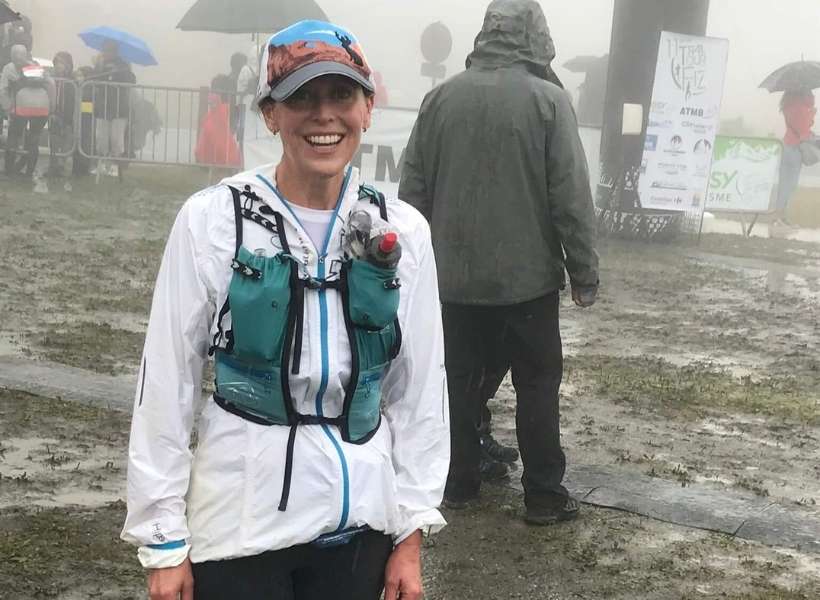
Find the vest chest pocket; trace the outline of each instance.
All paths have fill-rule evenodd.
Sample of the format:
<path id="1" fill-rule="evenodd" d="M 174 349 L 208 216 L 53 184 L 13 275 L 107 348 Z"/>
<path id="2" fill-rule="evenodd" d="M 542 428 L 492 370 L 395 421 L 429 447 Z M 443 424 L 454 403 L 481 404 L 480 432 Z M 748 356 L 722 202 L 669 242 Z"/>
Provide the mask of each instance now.
<path id="1" fill-rule="evenodd" d="M 251 268 L 254 274 L 249 275 L 238 270 L 234 272 L 229 291 L 233 336 L 235 342 L 232 350 L 234 354 L 250 361 L 280 361 L 291 299 L 290 281 L 291 271 L 291 264 L 289 259 L 280 255 L 271 257 L 257 256 L 241 246 L 237 260 L 243 265 Z"/>
<path id="2" fill-rule="evenodd" d="M 222 400 L 267 423 L 287 425 L 289 421 L 281 384 L 281 368 L 270 365 L 253 366 L 235 360 L 223 352 L 217 352 L 215 362 L 215 374 L 217 385 L 217 392 Z"/>
<path id="3" fill-rule="evenodd" d="M 354 327 L 353 340 L 355 344 L 358 361 L 358 374 L 348 410 L 349 415 L 344 435 L 345 442 L 361 443 L 373 435 L 379 426 L 381 414 L 382 380 L 399 340 L 399 336 L 396 320 L 379 330 L 371 330 L 360 327 Z"/>
<path id="4" fill-rule="evenodd" d="M 234 264 L 234 271 L 229 290 L 229 298 L 232 321 L 229 348 L 215 352 L 216 394 L 226 405 L 266 424 L 289 424 L 289 416 L 282 385 L 282 373 L 281 362 L 291 300 L 290 280 L 291 266 L 289 259 L 279 255 L 272 257 L 258 256 L 241 246 Z"/>
<path id="5" fill-rule="evenodd" d="M 376 266 L 363 260 L 354 259 L 347 264 L 347 284 L 349 292 L 349 301 L 350 319 L 354 325 L 372 330 L 380 330 L 397 319 L 400 295 L 395 268 L 389 269 Z"/>
<path id="6" fill-rule="evenodd" d="M 352 443 L 357 443 L 374 433 L 380 423 L 381 411 L 381 383 L 386 365 L 379 365 L 370 369 L 360 371 L 356 387 L 350 407 L 347 428 L 347 436 Z"/>

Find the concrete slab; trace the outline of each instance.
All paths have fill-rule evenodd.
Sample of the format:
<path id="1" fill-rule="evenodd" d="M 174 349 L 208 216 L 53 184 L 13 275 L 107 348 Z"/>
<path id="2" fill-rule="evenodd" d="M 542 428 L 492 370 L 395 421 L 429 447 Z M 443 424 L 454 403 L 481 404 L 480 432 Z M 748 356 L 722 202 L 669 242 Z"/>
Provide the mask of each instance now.
<path id="1" fill-rule="evenodd" d="M 781 545 L 795 548 L 805 552 L 820 554 L 820 516 L 815 509 L 796 505 L 788 506 L 773 503 L 760 513 L 751 516 L 739 529 L 736 534 L 739 538 L 752 539 L 770 545 Z"/>
<path id="2" fill-rule="evenodd" d="M 568 467 L 565 479 L 565 486 L 584 503 L 600 507 L 618 509 L 674 524 L 717 532 L 770 545 L 789 547 L 820 554 L 820 511 L 807 507 L 781 505 L 754 495 L 733 490 L 717 489 L 701 484 L 682 486 L 676 483 L 638 474 L 628 473 L 611 466 L 573 465 Z M 516 479 L 509 484 L 514 489 L 523 492 L 520 482 Z"/>
<path id="3" fill-rule="evenodd" d="M 131 412 L 137 381 L 132 377 L 112 377 L 47 361 L 36 361 L 14 357 L 1 357 L 0 362 L 0 387 L 22 391 L 42 396 L 80 402 L 93 406 Z"/>

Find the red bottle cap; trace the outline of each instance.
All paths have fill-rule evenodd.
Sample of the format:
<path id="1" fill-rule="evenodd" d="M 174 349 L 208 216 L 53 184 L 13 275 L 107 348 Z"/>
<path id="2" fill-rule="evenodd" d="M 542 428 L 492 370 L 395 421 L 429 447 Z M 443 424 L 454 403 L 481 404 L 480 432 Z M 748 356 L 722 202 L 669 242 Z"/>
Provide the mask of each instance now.
<path id="1" fill-rule="evenodd" d="M 387 232 L 384 236 L 379 245 L 379 250 L 384 253 L 388 253 L 392 252 L 396 245 L 398 241 L 398 237 L 396 233 L 392 232 Z"/>

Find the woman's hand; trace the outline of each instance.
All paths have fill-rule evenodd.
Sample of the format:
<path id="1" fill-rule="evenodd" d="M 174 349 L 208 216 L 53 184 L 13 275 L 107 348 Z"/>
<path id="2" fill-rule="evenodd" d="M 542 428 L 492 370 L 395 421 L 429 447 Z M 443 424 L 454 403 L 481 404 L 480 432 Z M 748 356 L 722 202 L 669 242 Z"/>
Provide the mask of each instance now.
<path id="1" fill-rule="evenodd" d="M 421 531 L 416 531 L 396 546 L 388 559 L 385 572 L 385 595 L 384 600 L 420 600 L 422 596 L 421 559 L 421 542 L 422 538 Z"/>
<path id="2" fill-rule="evenodd" d="M 184 562 L 175 567 L 155 569 L 148 570 L 148 588 L 150 600 L 193 600 L 194 581 L 190 562 L 187 557 Z"/>

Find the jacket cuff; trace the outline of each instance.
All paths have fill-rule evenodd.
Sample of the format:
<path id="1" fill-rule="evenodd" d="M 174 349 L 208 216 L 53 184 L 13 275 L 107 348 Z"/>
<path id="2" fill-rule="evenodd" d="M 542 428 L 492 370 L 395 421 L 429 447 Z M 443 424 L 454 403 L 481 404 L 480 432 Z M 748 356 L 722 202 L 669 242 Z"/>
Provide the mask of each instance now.
<path id="1" fill-rule="evenodd" d="M 596 277 L 593 283 L 582 283 L 581 280 L 571 279 L 571 287 L 574 289 L 599 288 L 600 284 L 600 280 Z M 592 281 L 590 278 L 586 281 Z"/>
<path id="2" fill-rule="evenodd" d="M 141 546 L 138 550 L 138 557 L 141 564 L 145 569 L 151 569 L 168 568 L 177 566 L 184 562 L 188 555 L 190 547 L 186 542 L 182 541 L 156 546 Z"/>
<path id="3" fill-rule="evenodd" d="M 447 523 L 441 513 L 436 509 L 429 510 L 417 513 L 405 520 L 403 527 L 391 536 L 393 540 L 394 547 L 406 539 L 417 530 L 421 530 L 424 536 L 432 535 L 440 531 Z"/>

